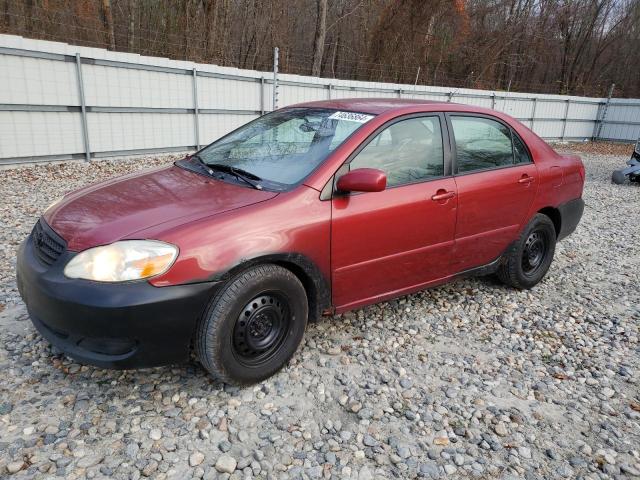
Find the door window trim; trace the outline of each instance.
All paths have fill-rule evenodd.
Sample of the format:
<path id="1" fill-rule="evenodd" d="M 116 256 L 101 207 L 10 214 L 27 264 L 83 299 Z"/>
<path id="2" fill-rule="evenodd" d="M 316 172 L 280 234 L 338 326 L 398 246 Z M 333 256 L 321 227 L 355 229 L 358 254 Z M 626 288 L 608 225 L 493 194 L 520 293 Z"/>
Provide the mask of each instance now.
<path id="1" fill-rule="evenodd" d="M 402 121 L 418 118 L 438 117 L 440 124 L 440 133 L 442 138 L 443 156 L 443 163 L 444 174 L 436 177 L 430 177 L 387 187 L 384 191 L 393 189 L 452 177 L 452 156 L 449 126 L 445 117 L 445 112 L 421 112 L 402 115 L 394 118 L 386 122 L 377 128 L 362 141 L 355 150 L 351 152 L 347 158 L 340 166 L 322 190 L 320 200 L 329 200 L 336 196 L 337 192 L 336 185 L 338 177 L 350 170 L 344 171 L 345 167 L 348 167 L 352 160 L 383 131 L 393 125 Z M 346 195 L 357 195 L 368 192 L 351 192 Z M 328 184 L 332 185 L 329 196 Z M 345 196 L 341 194 L 338 196 Z"/>
<path id="2" fill-rule="evenodd" d="M 512 128 L 510 128 L 511 132 L 512 142 L 512 147 L 514 158 L 514 166 L 522 165 L 526 165 L 530 164 L 535 163 L 533 160 L 533 156 L 527 144 L 517 132 Z M 516 158 L 515 145 L 514 138 L 517 138 L 524 147 L 528 157 L 530 161 L 524 162 L 516 162 Z"/>
<path id="3" fill-rule="evenodd" d="M 454 177 L 504 169 L 527 165 L 534 164 L 533 157 L 527 144 L 514 130 L 509 124 L 501 119 L 488 114 L 468 112 L 444 112 L 447 124 L 447 128 L 450 137 L 449 139 L 451 154 L 451 172 Z M 473 170 L 465 172 L 457 172 L 457 146 L 451 121 L 451 117 L 472 117 L 491 120 L 501 124 L 509 130 L 512 149 L 513 164 Z M 516 163 L 515 147 L 513 139 L 514 135 L 519 139 L 524 146 L 528 154 L 530 161 L 528 162 Z"/>

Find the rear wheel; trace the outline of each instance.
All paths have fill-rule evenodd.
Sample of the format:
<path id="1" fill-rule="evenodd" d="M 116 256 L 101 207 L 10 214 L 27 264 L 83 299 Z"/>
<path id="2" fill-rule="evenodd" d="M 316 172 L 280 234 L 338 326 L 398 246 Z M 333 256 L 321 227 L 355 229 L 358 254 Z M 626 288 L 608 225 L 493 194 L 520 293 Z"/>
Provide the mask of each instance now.
<path id="1" fill-rule="evenodd" d="M 556 234 L 554 225 L 550 218 L 542 214 L 536 214 L 523 231 L 518 239 L 504 256 L 497 273 L 501 281 L 516 288 L 525 289 L 531 288 L 541 281 L 549 269 L 555 252 Z"/>
<path id="2" fill-rule="evenodd" d="M 227 283 L 212 300 L 200 323 L 196 337 L 196 353 L 203 366 L 214 376 L 228 383 L 243 384 L 255 383 L 272 375 L 284 366 L 295 352 L 303 336 L 308 316 L 308 305 L 305 289 L 296 276 L 288 270 L 276 265 L 261 265 L 242 272 Z"/>

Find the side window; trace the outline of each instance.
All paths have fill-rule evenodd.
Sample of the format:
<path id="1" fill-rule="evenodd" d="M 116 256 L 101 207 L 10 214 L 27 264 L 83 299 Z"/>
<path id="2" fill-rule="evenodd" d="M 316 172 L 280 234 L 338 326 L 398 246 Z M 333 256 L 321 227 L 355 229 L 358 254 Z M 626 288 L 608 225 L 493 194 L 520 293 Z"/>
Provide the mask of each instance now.
<path id="1" fill-rule="evenodd" d="M 499 122 L 481 117 L 459 116 L 451 116 L 451 122 L 456 145 L 457 172 L 461 173 L 505 166 L 513 164 L 514 160 L 510 129 Z"/>
<path id="2" fill-rule="evenodd" d="M 387 186 L 391 187 L 442 176 L 444 172 L 444 154 L 440 120 L 438 116 L 407 119 L 393 124 L 382 131 L 371 141 L 364 148 L 350 163 L 350 169 L 363 168 L 374 168 L 384 171 L 387 176 Z"/>
<path id="3" fill-rule="evenodd" d="M 514 148 L 515 159 L 515 163 L 519 164 L 526 163 L 532 163 L 532 160 L 530 156 L 528 151 L 523 142 L 520 138 L 516 133 L 512 131 L 512 135 Z"/>

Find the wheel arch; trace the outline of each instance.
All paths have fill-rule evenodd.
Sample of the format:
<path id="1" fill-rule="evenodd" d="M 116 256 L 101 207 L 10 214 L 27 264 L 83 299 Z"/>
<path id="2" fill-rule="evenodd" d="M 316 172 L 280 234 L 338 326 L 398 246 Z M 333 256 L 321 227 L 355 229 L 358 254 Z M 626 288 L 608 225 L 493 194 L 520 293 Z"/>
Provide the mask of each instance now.
<path id="1" fill-rule="evenodd" d="M 553 223 L 556 234 L 556 239 L 560 236 L 562 224 L 562 217 L 560 212 L 558 208 L 552 207 L 547 207 L 540 209 L 537 213 L 543 214 L 550 218 Z"/>
<path id="2" fill-rule="evenodd" d="M 244 259 L 225 272 L 216 276 L 215 280 L 225 282 L 247 269 L 264 264 L 274 264 L 283 267 L 290 271 L 299 279 L 306 291 L 309 307 L 309 322 L 317 321 L 325 310 L 331 307 L 331 296 L 329 282 L 316 264 L 304 254 L 296 253 L 279 253 L 258 256 L 248 259 Z"/>

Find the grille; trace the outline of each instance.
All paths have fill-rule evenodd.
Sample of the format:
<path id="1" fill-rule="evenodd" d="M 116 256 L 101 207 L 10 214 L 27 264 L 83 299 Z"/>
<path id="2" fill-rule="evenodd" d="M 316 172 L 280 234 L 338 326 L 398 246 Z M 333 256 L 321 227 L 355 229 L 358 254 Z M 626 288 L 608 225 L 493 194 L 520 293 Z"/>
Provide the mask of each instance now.
<path id="1" fill-rule="evenodd" d="M 41 219 L 36 224 L 31 234 L 34 248 L 36 255 L 41 262 L 48 266 L 52 265 L 64 251 L 66 247 L 66 242 L 60 237 Z"/>

